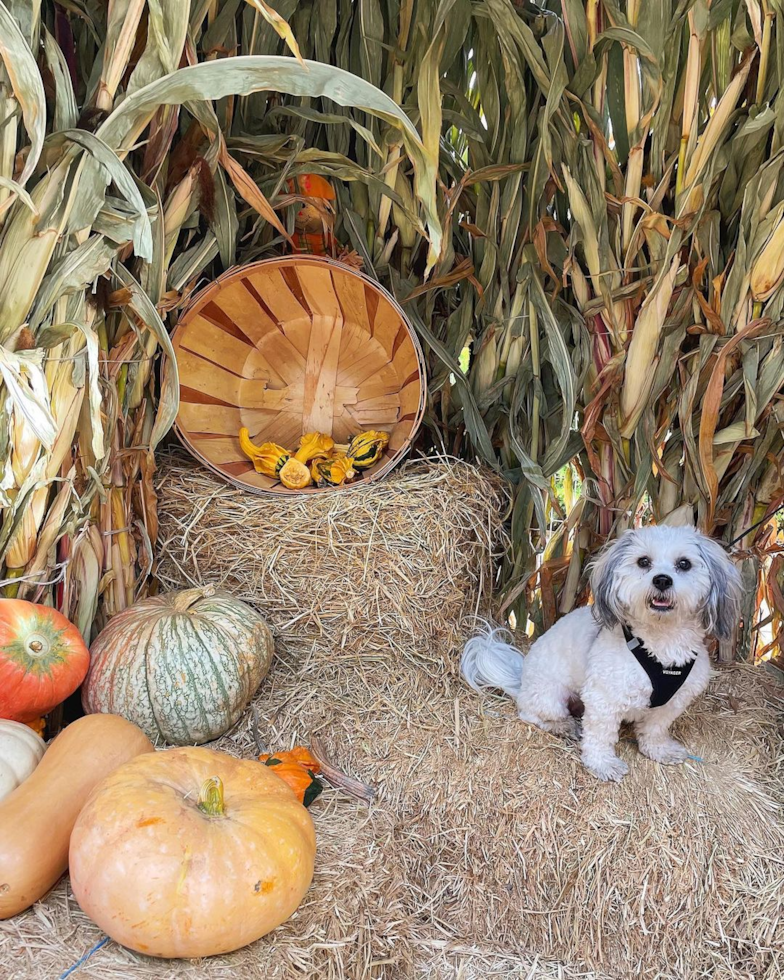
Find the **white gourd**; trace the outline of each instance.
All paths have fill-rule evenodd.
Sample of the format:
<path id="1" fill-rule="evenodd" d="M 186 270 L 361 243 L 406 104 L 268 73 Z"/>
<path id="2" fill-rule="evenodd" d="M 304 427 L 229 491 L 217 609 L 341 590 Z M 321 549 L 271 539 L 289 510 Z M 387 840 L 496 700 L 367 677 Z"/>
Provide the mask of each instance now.
<path id="1" fill-rule="evenodd" d="M 46 746 L 43 740 L 28 726 L 18 722 L 2 719 L 0 723 L 0 801 L 7 796 L 32 774 L 44 754 Z"/>

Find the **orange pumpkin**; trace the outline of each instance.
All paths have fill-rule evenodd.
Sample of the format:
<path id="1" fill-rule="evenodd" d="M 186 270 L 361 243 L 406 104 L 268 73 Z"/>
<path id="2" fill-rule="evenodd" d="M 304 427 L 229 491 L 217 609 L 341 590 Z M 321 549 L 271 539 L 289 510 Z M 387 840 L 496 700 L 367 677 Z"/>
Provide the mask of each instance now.
<path id="1" fill-rule="evenodd" d="M 316 775 L 321 772 L 321 765 L 306 747 L 295 747 L 294 749 L 273 754 L 261 754 L 258 760 L 267 766 L 293 790 L 302 804 L 307 807 L 322 793 L 322 787 Z"/>
<path id="2" fill-rule="evenodd" d="M 41 718 L 76 690 L 85 678 L 89 665 L 89 652 L 78 629 L 61 614 L 52 608 L 17 599 L 1 599 L 0 604 L 0 717 L 26 723 Z"/>
<path id="3" fill-rule="evenodd" d="M 288 189 L 291 194 L 296 194 L 306 199 L 295 217 L 295 230 L 292 240 L 295 251 L 313 254 L 324 255 L 330 252 L 334 243 L 332 232 L 332 206 L 336 198 L 334 188 L 327 180 L 317 174 L 304 174 L 288 180 Z"/>
<path id="4" fill-rule="evenodd" d="M 72 890 L 83 911 L 117 942 L 150 956 L 191 958 L 226 953 L 253 942 L 293 915 L 311 883 L 315 856 L 315 835 L 312 820 L 290 789 L 265 766 L 204 748 L 178 748 L 139 757 L 114 772 L 97 787 L 85 804 L 72 832 L 69 859 Z"/>

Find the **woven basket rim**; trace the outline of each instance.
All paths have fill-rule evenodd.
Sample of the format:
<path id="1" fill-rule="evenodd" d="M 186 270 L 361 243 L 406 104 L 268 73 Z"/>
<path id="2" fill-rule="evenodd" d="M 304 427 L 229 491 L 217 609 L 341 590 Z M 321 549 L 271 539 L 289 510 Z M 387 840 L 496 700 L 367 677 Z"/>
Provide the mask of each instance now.
<path id="1" fill-rule="evenodd" d="M 228 281 L 247 276 L 257 269 L 269 266 L 294 265 L 327 265 L 343 273 L 357 277 L 374 290 L 395 310 L 405 328 L 414 349 L 419 380 L 419 401 L 409 434 L 403 444 L 380 465 L 365 473 L 359 481 L 334 487 L 310 486 L 296 491 L 282 486 L 261 487 L 250 484 L 226 472 L 204 455 L 191 441 L 179 420 L 179 407 L 173 428 L 180 442 L 193 457 L 229 484 L 256 495 L 268 495 L 316 494 L 332 491 L 360 490 L 363 486 L 383 478 L 405 458 L 422 425 L 427 399 L 427 372 L 423 348 L 413 325 L 398 301 L 382 284 L 364 272 L 329 256 L 303 254 L 275 256 L 243 265 L 232 266 L 190 298 L 171 334 L 172 345 L 176 343 L 177 336 L 187 327 L 190 321 Z M 164 376 L 169 371 L 168 360 L 164 369 Z M 179 379 L 178 395 L 183 382 Z"/>

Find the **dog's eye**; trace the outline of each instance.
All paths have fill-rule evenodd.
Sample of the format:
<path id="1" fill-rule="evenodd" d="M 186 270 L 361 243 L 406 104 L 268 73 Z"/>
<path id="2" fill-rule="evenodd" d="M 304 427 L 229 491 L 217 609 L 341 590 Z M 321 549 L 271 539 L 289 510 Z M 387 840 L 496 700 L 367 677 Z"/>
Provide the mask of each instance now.
<path id="1" fill-rule="evenodd" d="M 637 564 L 639 568 L 647 569 L 651 567 L 651 561 L 647 556 L 643 556 L 638 559 Z"/>
<path id="2" fill-rule="evenodd" d="M 676 564 L 677 569 L 684 572 L 689 570 L 693 567 L 691 561 L 685 558 L 681 558 Z"/>

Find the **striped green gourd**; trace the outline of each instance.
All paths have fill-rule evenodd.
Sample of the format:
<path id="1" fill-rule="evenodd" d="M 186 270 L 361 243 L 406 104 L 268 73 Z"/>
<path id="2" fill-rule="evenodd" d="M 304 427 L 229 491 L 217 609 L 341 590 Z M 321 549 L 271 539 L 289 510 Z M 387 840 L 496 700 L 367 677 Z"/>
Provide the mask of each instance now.
<path id="1" fill-rule="evenodd" d="M 91 665 L 81 694 L 85 711 L 118 714 L 137 724 L 151 739 L 177 745 L 198 744 L 216 739 L 235 724 L 268 671 L 273 654 L 273 638 L 263 618 L 247 604 L 207 586 L 147 599 L 117 614 L 91 645 Z"/>
<path id="2" fill-rule="evenodd" d="M 367 469 L 378 461 L 389 442 L 389 433 L 371 430 L 360 433 L 352 438 L 347 450 L 347 456 L 353 460 L 355 469 Z"/>

